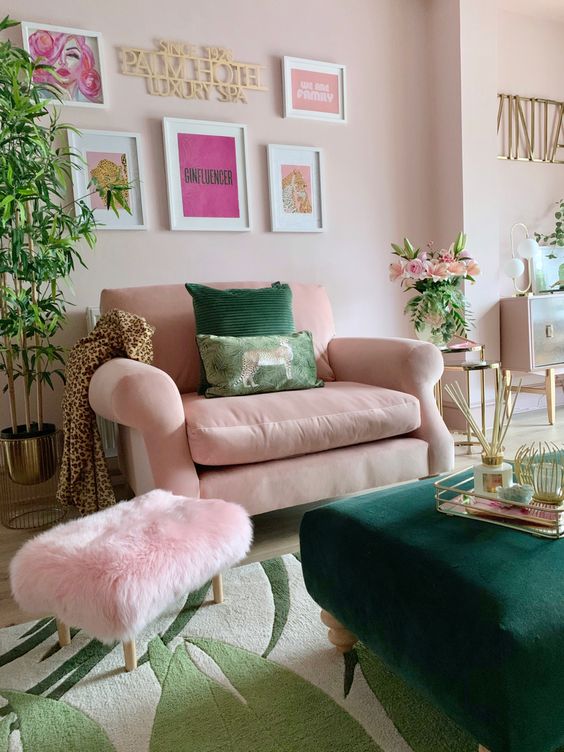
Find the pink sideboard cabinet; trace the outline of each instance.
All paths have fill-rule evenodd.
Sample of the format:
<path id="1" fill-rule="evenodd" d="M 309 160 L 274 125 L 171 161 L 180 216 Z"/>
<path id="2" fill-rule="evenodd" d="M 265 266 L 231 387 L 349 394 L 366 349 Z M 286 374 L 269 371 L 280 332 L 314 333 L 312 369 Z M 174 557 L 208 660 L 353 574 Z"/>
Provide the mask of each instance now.
<path id="1" fill-rule="evenodd" d="M 549 295 L 534 295 L 505 298 L 501 300 L 501 360 L 504 373 L 507 378 L 511 371 L 544 374 L 544 384 L 524 386 L 521 391 L 535 393 L 546 392 L 548 420 L 550 424 L 555 424 L 555 369 L 564 368 L 564 293 L 554 293 Z"/>

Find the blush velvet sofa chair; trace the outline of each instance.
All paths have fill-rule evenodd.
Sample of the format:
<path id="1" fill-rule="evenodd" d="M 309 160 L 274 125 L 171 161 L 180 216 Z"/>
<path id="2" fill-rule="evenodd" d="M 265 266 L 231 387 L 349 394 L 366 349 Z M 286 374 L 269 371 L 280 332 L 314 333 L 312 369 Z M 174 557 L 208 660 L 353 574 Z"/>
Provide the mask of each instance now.
<path id="1" fill-rule="evenodd" d="M 436 407 L 432 389 L 444 370 L 441 354 L 433 345 L 404 338 L 335 338 L 331 307 L 323 286 L 291 283 L 296 329 L 312 331 L 319 375 L 327 383 L 321 389 L 210 399 L 198 395 L 199 365 L 192 300 L 182 284 L 105 290 L 101 294 L 101 312 L 117 308 L 141 315 L 155 326 L 153 366 L 118 357 L 102 365 L 92 377 L 89 394 L 90 404 L 96 413 L 119 424 L 120 465 L 133 491 L 138 495 L 159 487 L 187 497 L 224 499 L 240 503 L 251 515 L 449 471 L 454 463 L 453 440 Z M 268 286 L 265 282 L 208 283 L 217 288 Z"/>

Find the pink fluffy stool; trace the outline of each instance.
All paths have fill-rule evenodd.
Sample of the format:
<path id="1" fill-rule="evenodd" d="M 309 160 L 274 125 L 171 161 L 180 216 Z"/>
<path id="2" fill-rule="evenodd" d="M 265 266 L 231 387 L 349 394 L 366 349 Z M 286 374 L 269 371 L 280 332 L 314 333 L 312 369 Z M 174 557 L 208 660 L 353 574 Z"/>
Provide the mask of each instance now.
<path id="1" fill-rule="evenodd" d="M 213 578 L 214 600 L 219 603 L 223 598 L 220 572 L 245 558 L 252 539 L 252 526 L 247 513 L 241 506 L 220 500 L 199 500 L 176 496 L 164 490 L 156 490 L 83 518 L 73 520 L 42 533 L 23 545 L 11 562 L 10 574 L 13 596 L 23 610 L 37 614 L 54 613 L 57 619 L 60 646 L 70 645 L 70 625 L 79 627 L 104 643 L 123 642 L 126 670 L 133 670 L 137 666 L 135 636 L 177 599 Z"/>

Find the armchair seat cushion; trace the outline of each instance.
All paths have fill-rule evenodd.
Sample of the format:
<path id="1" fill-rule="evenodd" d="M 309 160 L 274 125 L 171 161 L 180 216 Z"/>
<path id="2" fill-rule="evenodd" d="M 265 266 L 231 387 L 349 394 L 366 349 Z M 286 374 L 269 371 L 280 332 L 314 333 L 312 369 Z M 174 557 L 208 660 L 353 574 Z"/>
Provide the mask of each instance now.
<path id="1" fill-rule="evenodd" d="M 244 464 L 279 459 L 364 443 L 408 433 L 420 427 L 420 414 L 419 401 L 412 395 L 385 388 L 352 382 L 327 382 L 324 389 L 251 395 L 210 400 L 195 393 L 183 394 L 187 433 L 192 457 L 196 463 L 209 466 Z"/>

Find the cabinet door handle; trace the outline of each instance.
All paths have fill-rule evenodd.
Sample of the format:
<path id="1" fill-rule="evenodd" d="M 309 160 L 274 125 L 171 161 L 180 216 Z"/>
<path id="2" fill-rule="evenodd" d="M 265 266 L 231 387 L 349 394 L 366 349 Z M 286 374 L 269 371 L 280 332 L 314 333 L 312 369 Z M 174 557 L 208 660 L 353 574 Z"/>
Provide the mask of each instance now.
<path id="1" fill-rule="evenodd" d="M 552 324 L 547 324 L 545 327 L 545 334 L 547 338 L 553 338 L 554 336 L 554 328 Z"/>

